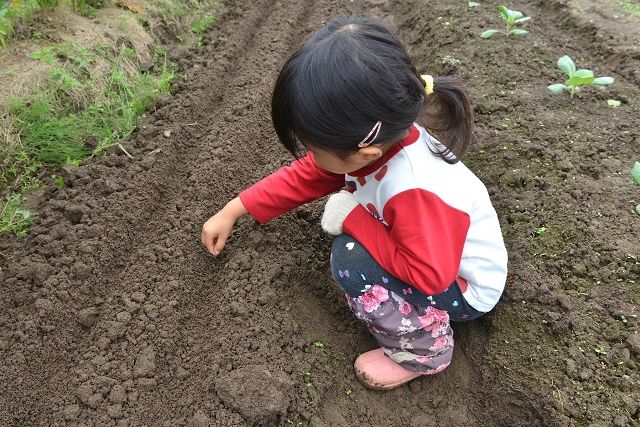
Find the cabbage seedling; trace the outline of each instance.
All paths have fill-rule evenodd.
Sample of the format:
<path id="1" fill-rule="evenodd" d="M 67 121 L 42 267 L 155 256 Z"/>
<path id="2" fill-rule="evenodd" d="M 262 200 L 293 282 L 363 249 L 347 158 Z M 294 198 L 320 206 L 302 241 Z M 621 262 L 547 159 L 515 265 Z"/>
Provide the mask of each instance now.
<path id="1" fill-rule="evenodd" d="M 580 69 L 576 70 L 575 64 L 569 56 L 565 55 L 557 61 L 557 67 L 565 73 L 569 78 L 562 84 L 554 84 L 548 86 L 548 90 L 555 94 L 565 91 L 569 91 L 572 97 L 582 86 L 595 85 L 610 85 L 614 82 L 614 78 L 610 77 L 595 77 L 593 71 L 585 69 Z"/>
<path id="2" fill-rule="evenodd" d="M 488 30 L 481 33 L 481 37 L 487 39 L 498 33 L 508 36 L 514 36 L 528 34 L 527 30 L 512 27 L 515 25 L 528 21 L 531 17 L 525 16 L 521 12 L 509 9 L 505 6 L 499 6 L 498 9 L 502 18 L 506 25 L 506 29 L 504 32 L 499 30 L 493 29 Z"/>
<path id="3" fill-rule="evenodd" d="M 635 162 L 635 163 L 631 171 L 631 173 L 632 177 L 637 184 L 640 184 L 640 162 Z M 640 204 L 638 204 L 635 209 L 636 213 L 640 214 Z"/>

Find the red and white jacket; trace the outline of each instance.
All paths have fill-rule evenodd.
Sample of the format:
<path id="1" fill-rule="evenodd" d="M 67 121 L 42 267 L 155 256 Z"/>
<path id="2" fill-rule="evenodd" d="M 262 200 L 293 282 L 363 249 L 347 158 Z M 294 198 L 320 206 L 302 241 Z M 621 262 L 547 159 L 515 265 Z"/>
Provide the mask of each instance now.
<path id="1" fill-rule="evenodd" d="M 343 231 L 358 240 L 385 270 L 428 295 L 440 294 L 457 278 L 468 303 L 478 311 L 489 312 L 498 301 L 504 288 L 507 274 L 507 256 L 497 216 L 484 185 L 461 161 L 451 165 L 432 153 L 443 147 L 421 127 L 413 125 L 408 136 L 393 147 L 376 163 L 346 175 L 329 173 L 318 166 L 311 153 L 265 178 L 242 192 L 239 197 L 251 215 L 260 223 L 264 223 L 298 206 L 346 187 L 352 192 L 359 204 L 343 222 Z"/>

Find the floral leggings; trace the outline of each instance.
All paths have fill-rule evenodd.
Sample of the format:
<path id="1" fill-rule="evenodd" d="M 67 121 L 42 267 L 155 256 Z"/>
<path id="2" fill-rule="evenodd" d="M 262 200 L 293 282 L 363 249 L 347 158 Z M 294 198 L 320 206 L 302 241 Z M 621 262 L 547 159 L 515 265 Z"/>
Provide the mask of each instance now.
<path id="1" fill-rule="evenodd" d="M 392 276 L 378 264 L 358 241 L 347 235 L 343 234 L 336 237 L 331 254 L 331 266 L 334 279 L 344 290 L 348 305 L 357 317 L 364 322 L 387 356 L 409 370 L 429 374 L 435 374 L 445 369 L 451 361 L 454 342 L 450 321 L 464 321 L 473 319 L 485 314 L 471 307 L 464 298 L 456 281 L 441 294 L 429 296 Z"/>

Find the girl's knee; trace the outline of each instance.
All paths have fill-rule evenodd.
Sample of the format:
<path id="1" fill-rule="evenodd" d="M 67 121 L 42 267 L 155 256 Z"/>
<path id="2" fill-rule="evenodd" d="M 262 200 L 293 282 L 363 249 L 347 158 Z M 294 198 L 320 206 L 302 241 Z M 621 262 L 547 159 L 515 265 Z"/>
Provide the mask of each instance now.
<path id="1" fill-rule="evenodd" d="M 339 260 L 345 263 L 364 262 L 371 258 L 371 257 L 363 246 L 354 238 L 345 234 L 337 235 L 334 240 L 331 253 L 333 259 Z"/>
<path id="2" fill-rule="evenodd" d="M 366 262 L 367 252 L 356 240 L 345 234 L 340 234 L 334 241 L 332 248 L 330 260 L 331 269 L 333 278 L 343 289 L 348 294 L 355 297 L 361 295 L 366 284 L 366 280 L 361 280 L 361 271 Z"/>

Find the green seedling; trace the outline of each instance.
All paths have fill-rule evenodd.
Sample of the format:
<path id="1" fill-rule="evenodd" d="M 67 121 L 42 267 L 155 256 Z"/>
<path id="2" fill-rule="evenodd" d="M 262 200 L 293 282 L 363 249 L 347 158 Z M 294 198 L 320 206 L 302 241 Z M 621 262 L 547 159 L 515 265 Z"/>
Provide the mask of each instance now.
<path id="1" fill-rule="evenodd" d="M 607 352 L 602 345 L 598 346 L 599 347 L 594 348 L 594 352 L 602 356 L 607 355 Z"/>
<path id="2" fill-rule="evenodd" d="M 636 183 L 640 184 L 640 162 L 635 162 L 635 163 L 631 171 L 631 174 L 633 178 Z"/>
<path id="3" fill-rule="evenodd" d="M 526 16 L 521 12 L 509 9 L 505 6 L 499 6 L 498 9 L 502 18 L 506 25 L 505 31 L 502 31 L 494 29 L 487 30 L 481 33 L 481 37 L 487 39 L 499 33 L 508 36 L 515 36 L 527 34 L 529 31 L 518 28 L 513 28 L 515 24 L 520 24 L 528 21 L 531 17 Z"/>
<path id="4" fill-rule="evenodd" d="M 613 99 L 609 99 L 608 101 L 607 99 L 607 103 L 610 107 L 615 108 L 619 107 L 621 105 L 621 101 Z"/>
<path id="5" fill-rule="evenodd" d="M 548 228 L 546 226 L 542 226 L 540 227 L 535 229 L 535 233 L 536 235 L 540 235 L 544 234 L 547 230 Z"/>
<path id="6" fill-rule="evenodd" d="M 314 344 L 315 347 L 318 348 L 324 348 L 326 347 L 325 344 L 320 341 L 315 341 Z"/>
<path id="7" fill-rule="evenodd" d="M 636 161 L 631 171 L 631 173 L 632 177 L 637 184 L 640 184 L 640 162 Z M 638 204 L 635 209 L 636 213 L 640 214 L 640 204 Z"/>
<path id="8" fill-rule="evenodd" d="M 0 203 L 0 234 L 7 233 L 12 233 L 18 235 L 22 235 L 26 234 L 27 228 L 34 218 L 34 215 L 28 210 L 21 207 L 22 199 L 19 194 L 9 194 Z"/>
<path id="9" fill-rule="evenodd" d="M 583 86 L 587 86 L 591 85 L 600 86 L 610 85 L 614 82 L 614 78 L 610 77 L 595 77 L 593 71 L 586 69 L 576 69 L 576 65 L 570 57 L 566 55 L 557 60 L 557 67 L 567 75 L 568 79 L 562 84 L 554 84 L 548 86 L 548 90 L 554 94 L 558 94 L 564 91 L 569 91 L 572 97 Z"/>
<path id="10" fill-rule="evenodd" d="M 462 62 L 461 61 L 450 55 L 446 55 L 442 57 L 440 61 L 441 63 L 447 65 L 456 66 L 460 64 Z"/>

